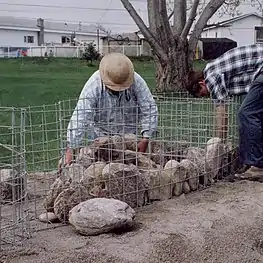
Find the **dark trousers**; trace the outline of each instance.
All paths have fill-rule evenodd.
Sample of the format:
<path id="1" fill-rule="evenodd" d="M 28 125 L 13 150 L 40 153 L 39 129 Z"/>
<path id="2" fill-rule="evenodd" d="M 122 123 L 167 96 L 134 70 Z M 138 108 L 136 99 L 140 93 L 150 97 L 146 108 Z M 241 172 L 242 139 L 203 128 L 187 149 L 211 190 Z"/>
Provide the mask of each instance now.
<path id="1" fill-rule="evenodd" d="M 251 88 L 244 100 L 240 108 L 238 113 L 240 145 L 239 146 L 240 156 L 241 162 L 245 165 L 254 166 L 258 167 L 263 168 L 263 74 L 260 74 L 252 84 Z"/>

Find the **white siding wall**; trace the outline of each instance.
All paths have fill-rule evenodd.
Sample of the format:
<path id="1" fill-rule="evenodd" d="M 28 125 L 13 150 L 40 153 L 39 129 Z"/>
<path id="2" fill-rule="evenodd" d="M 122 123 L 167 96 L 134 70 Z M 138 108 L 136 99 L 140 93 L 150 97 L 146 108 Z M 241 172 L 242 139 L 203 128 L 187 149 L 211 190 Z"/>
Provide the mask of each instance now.
<path id="1" fill-rule="evenodd" d="M 61 33 L 45 32 L 44 38 L 45 44 L 46 42 L 50 43 L 51 42 L 55 44 L 61 45 L 62 43 L 62 36 L 66 36 L 69 37 L 71 36 L 71 32 L 67 33 L 69 34 Z M 86 35 L 82 35 L 76 34 L 76 38 L 78 41 L 85 42 L 94 42 L 97 46 L 97 37 L 96 35 L 92 36 Z M 101 50 L 103 42 L 100 38 L 100 44 L 99 42 L 100 47 L 100 51 Z M 67 44 L 63 44 L 66 46 L 67 46 Z"/>
<path id="2" fill-rule="evenodd" d="M 204 38 L 207 37 L 216 37 L 216 33 L 217 33 L 217 37 L 228 38 L 233 40 L 236 41 L 238 46 L 246 45 L 255 43 L 255 29 L 254 31 L 255 26 L 260 26 L 262 21 L 261 19 L 255 16 L 251 16 L 237 21 L 233 23 L 230 27 L 224 27 L 213 29 L 208 30 L 203 32 L 201 36 Z"/>
<path id="3" fill-rule="evenodd" d="M 23 47 L 38 46 L 38 33 L 35 31 L 18 30 L 14 30 L 0 29 L 0 47 L 6 46 L 15 47 Z M 52 42 L 60 45 L 62 44 L 61 40 L 62 36 L 66 36 L 64 35 L 70 36 L 70 33 L 68 34 L 48 32 L 45 32 L 44 39 L 45 42 Z M 97 46 L 97 36 L 80 35 L 76 35 L 77 40 L 81 41 L 90 42 L 94 41 L 94 42 Z M 25 43 L 24 40 L 24 36 L 33 36 L 34 38 L 34 43 Z M 102 51 L 102 47 L 103 43 L 102 39 L 100 39 L 100 51 Z"/>
<path id="4" fill-rule="evenodd" d="M 28 31 L 12 30 L 0 29 L 0 46 L 11 46 L 20 47 L 33 46 L 37 46 L 38 44 L 37 36 L 37 32 L 32 31 Z M 24 40 L 24 36 L 34 36 L 34 43 L 25 43 Z"/>

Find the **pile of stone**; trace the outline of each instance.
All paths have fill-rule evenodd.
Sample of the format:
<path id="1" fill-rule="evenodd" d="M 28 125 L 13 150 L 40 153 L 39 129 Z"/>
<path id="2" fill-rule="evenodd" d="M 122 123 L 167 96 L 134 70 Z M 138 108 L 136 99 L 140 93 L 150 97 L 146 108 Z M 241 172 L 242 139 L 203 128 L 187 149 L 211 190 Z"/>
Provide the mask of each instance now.
<path id="1" fill-rule="evenodd" d="M 191 147 L 185 142 L 161 142 L 155 141 L 151 142 L 148 153 L 143 154 L 136 151 L 137 145 L 137 138 L 133 135 L 127 135 L 123 137 L 117 136 L 98 138 L 92 145 L 82 148 L 76 159 L 76 162 L 67 167 L 63 168 L 62 172 L 59 177 L 55 180 L 45 198 L 43 203 L 46 210 L 53 219 L 57 219 L 62 222 L 68 222 L 70 211 L 76 206 L 83 202 L 96 198 L 113 198 L 124 202 L 132 208 L 145 205 L 156 200 L 166 200 L 184 193 L 187 194 L 198 189 L 200 184 L 207 185 L 212 183 L 219 172 L 223 156 L 224 146 L 220 139 L 216 138 L 210 139 L 207 143 L 206 149 Z M 48 221 L 48 218 L 44 219 L 42 214 L 42 221 Z"/>

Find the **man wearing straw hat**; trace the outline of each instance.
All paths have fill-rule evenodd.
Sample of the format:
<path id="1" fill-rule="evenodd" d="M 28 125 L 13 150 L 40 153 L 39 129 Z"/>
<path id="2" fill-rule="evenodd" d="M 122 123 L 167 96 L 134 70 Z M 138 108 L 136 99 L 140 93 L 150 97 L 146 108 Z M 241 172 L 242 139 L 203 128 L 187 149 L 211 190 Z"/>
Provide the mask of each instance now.
<path id="1" fill-rule="evenodd" d="M 218 137 L 226 138 L 227 124 L 227 111 L 225 103 L 225 99 L 231 96 L 247 94 L 238 112 L 240 145 L 239 148 L 241 160 L 243 164 L 251 167 L 243 174 L 235 175 L 239 179 L 247 179 L 254 180 L 263 179 L 263 44 L 254 44 L 231 49 L 218 58 L 208 63 L 203 71 L 199 72 L 192 72 L 190 79 L 190 83 L 187 88 L 190 93 L 196 97 L 211 97 L 216 103 L 216 120 Z"/>
<path id="2" fill-rule="evenodd" d="M 148 142 L 150 137 L 154 136 L 157 129 L 158 113 L 155 101 L 144 79 L 137 73 L 134 70 L 133 64 L 127 56 L 119 53 L 111 53 L 104 56 L 101 61 L 99 66 L 99 70 L 94 73 L 85 84 L 83 89 L 80 94 L 79 99 L 68 125 L 67 134 L 67 140 L 68 146 L 65 157 L 65 164 L 72 163 L 74 150 L 80 148 L 86 132 L 88 140 L 92 141 L 98 137 L 112 135 L 137 134 L 138 121 L 142 126 L 141 134 L 141 138 L 138 144 L 138 152 L 145 152 L 148 146 Z"/>

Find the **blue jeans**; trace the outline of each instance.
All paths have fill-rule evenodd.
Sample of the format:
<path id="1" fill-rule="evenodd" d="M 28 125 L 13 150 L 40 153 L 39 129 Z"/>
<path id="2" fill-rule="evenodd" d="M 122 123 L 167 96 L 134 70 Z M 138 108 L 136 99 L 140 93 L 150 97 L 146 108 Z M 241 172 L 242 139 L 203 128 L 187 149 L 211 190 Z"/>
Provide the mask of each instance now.
<path id="1" fill-rule="evenodd" d="M 239 143 L 240 159 L 243 165 L 255 166 L 263 169 L 263 105 L 263 74 L 260 74 L 252 84 L 251 88 L 244 100 L 240 108 L 238 113 L 239 129 Z"/>

